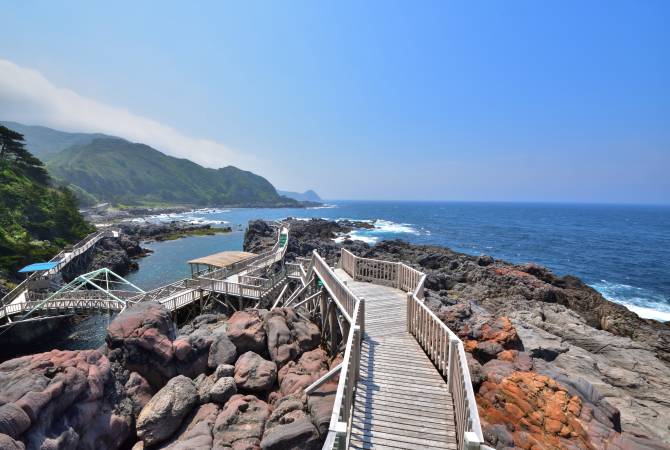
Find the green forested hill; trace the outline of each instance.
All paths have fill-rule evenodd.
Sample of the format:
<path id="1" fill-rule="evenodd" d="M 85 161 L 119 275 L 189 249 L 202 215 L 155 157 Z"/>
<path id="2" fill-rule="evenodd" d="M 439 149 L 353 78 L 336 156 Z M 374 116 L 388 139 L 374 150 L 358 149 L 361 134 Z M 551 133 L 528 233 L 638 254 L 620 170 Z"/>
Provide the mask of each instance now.
<path id="1" fill-rule="evenodd" d="M 168 156 L 144 144 L 131 143 L 119 138 L 97 138 L 88 143 L 67 148 L 52 157 L 47 164 L 48 171 L 55 177 L 71 185 L 76 192 L 85 199 L 87 194 L 98 200 L 121 204 L 184 204 L 216 206 L 296 206 L 297 202 L 279 195 L 271 184 L 263 177 L 230 166 L 219 169 L 205 168 L 191 161 Z"/>
<path id="2" fill-rule="evenodd" d="M 0 275 L 10 276 L 22 265 L 30 262 L 48 259 L 62 249 L 67 244 L 76 242 L 93 230 L 78 212 L 75 196 L 68 189 L 54 186 L 50 178 L 44 169 L 41 162 L 23 147 L 21 135 L 0 125 Z"/>

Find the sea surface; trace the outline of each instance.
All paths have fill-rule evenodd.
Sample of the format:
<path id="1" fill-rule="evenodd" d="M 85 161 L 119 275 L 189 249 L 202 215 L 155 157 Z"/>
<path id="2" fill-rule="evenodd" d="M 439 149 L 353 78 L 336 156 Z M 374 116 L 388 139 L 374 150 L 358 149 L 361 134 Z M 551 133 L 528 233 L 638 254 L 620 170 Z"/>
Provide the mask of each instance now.
<path id="1" fill-rule="evenodd" d="M 537 262 L 550 268 L 559 275 L 570 274 L 578 276 L 609 299 L 623 304 L 643 317 L 670 321 L 670 206 L 499 203 L 331 201 L 327 207 L 304 209 L 206 209 L 186 213 L 154 216 L 144 219 L 154 221 L 186 220 L 195 223 L 209 223 L 215 226 L 232 225 L 234 233 L 183 238 L 178 240 L 145 244 L 155 253 L 139 261 L 140 269 L 126 278 L 147 290 L 190 275 L 187 260 L 220 251 L 241 249 L 245 227 L 249 220 L 258 218 L 272 220 L 288 217 L 367 220 L 375 224 L 375 230 L 354 231 L 350 237 L 373 244 L 383 239 L 403 239 L 414 243 L 446 246 L 458 251 L 474 255 L 486 254 L 515 263 Z"/>

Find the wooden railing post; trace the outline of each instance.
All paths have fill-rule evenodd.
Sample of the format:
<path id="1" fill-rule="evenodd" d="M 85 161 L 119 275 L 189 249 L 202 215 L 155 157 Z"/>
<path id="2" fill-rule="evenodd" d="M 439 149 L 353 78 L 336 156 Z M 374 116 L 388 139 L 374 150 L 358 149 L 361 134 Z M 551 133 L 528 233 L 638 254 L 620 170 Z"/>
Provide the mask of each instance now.
<path id="1" fill-rule="evenodd" d="M 360 338 L 363 339 L 365 331 L 365 300 L 364 298 L 360 298 L 359 303 L 359 313 L 358 311 L 359 316 Z"/>
<path id="2" fill-rule="evenodd" d="M 448 368 L 448 375 L 447 380 L 448 388 L 449 392 L 453 394 L 454 376 L 459 376 L 457 372 L 458 370 L 458 365 L 457 361 L 458 355 L 458 341 L 455 339 L 450 339 L 449 343 Z"/>

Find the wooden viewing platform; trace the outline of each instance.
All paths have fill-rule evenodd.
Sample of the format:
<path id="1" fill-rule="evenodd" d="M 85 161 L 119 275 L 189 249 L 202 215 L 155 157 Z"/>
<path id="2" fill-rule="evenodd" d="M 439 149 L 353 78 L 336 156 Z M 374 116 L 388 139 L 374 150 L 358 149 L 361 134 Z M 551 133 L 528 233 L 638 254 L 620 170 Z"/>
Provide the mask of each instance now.
<path id="1" fill-rule="evenodd" d="M 336 269 L 335 273 L 357 297 L 365 299 L 367 308 L 364 333 L 361 348 L 360 377 L 356 385 L 357 392 L 354 404 L 350 442 L 350 449 L 406 449 L 411 448 L 434 449 L 457 449 L 452 400 L 445 381 L 412 335 L 407 332 L 407 294 L 395 288 L 365 282 L 355 281 L 342 269 Z"/>

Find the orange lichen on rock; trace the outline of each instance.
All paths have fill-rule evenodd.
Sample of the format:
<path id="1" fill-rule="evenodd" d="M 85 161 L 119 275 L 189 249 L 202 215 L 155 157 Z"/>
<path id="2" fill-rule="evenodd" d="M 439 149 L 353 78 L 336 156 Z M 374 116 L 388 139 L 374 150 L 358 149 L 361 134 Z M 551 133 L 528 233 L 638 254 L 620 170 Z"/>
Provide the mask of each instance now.
<path id="1" fill-rule="evenodd" d="M 579 448 L 594 448 L 587 437 L 580 418 L 582 407 L 581 399 L 576 396 L 570 396 L 566 390 L 550 377 L 533 372 L 515 372 L 498 383 L 486 380 L 482 385 L 477 396 L 480 415 L 484 422 L 491 425 L 498 424 L 504 425 L 511 433 L 515 445 L 521 448 L 528 449 L 538 448 L 557 449 L 573 446 Z"/>

